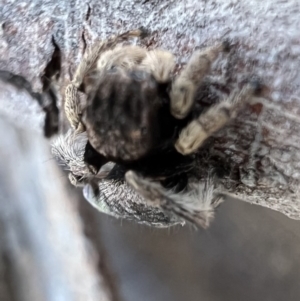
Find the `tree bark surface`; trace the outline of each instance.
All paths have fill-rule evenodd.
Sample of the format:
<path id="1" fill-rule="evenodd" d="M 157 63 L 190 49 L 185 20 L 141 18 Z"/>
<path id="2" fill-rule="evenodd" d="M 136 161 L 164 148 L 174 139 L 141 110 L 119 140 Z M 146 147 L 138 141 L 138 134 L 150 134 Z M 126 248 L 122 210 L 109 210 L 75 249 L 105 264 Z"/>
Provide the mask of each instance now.
<path id="1" fill-rule="evenodd" d="M 126 0 L 118 1 L 48 1 L 36 0 L 31 2 L 2 0 L 0 15 L 1 24 L 0 35 L 0 69 L 22 76 L 30 82 L 34 91 L 41 92 L 49 75 L 60 73 L 59 81 L 60 93 L 70 79 L 84 52 L 94 41 L 105 38 L 118 32 L 142 26 L 150 29 L 152 33 L 147 42 L 148 48 L 161 47 L 170 50 L 177 56 L 179 64 L 184 63 L 196 48 L 210 45 L 227 37 L 234 43 L 234 52 L 230 60 L 230 89 L 234 88 L 238 83 L 254 75 L 261 77 L 269 88 L 269 93 L 262 105 L 249 106 L 234 122 L 218 133 L 207 145 L 208 154 L 222 153 L 222 161 L 216 161 L 214 156 L 209 155 L 206 161 L 207 167 L 215 167 L 219 164 L 229 165 L 229 173 L 222 178 L 221 186 L 240 199 L 277 210 L 292 218 L 300 219 L 299 183 L 300 179 L 299 127 L 300 107 L 300 59 L 300 42 L 299 38 L 300 22 L 300 2 L 295 0 L 241 1 L 234 0 L 178 1 L 132 1 Z M 224 55 L 215 63 L 212 74 L 219 75 L 229 66 Z"/>

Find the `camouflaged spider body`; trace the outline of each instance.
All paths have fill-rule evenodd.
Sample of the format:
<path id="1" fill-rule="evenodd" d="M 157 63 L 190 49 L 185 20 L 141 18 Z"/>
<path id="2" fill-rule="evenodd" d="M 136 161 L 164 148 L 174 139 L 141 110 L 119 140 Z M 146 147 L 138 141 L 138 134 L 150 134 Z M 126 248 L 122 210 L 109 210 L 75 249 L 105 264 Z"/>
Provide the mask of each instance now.
<path id="1" fill-rule="evenodd" d="M 71 169 L 71 180 L 74 185 L 89 179 L 96 180 L 99 192 L 92 197 L 94 205 L 103 211 L 115 212 L 117 208 L 124 208 L 113 215 L 128 218 L 135 208 L 144 208 L 149 214 L 136 211 L 135 218 L 141 222 L 147 221 L 152 224 L 153 210 L 159 208 L 159 213 L 169 217 L 170 222 L 165 224 L 181 223 L 185 220 L 204 227 L 208 225 L 213 216 L 214 209 L 221 201 L 220 192 L 215 189 L 213 176 L 203 182 L 196 181 L 189 172 L 193 167 L 194 162 L 192 154 L 199 149 L 206 139 L 226 125 L 245 105 L 251 98 L 256 89 L 254 85 L 246 85 L 242 90 L 233 92 L 227 99 L 215 105 L 195 119 L 184 122 L 191 111 L 193 107 L 196 90 L 220 52 L 227 50 L 227 43 L 223 43 L 194 53 L 186 66 L 177 77 L 173 80 L 173 70 L 175 66 L 175 56 L 168 51 L 157 49 L 149 51 L 139 46 L 124 45 L 118 44 L 132 37 L 140 37 L 145 33 L 141 30 L 133 30 L 96 44 L 85 55 L 77 69 L 73 80 L 66 89 L 65 112 L 73 130 L 53 146 L 54 154 Z M 80 134 L 85 138 L 81 139 L 79 155 L 74 150 L 70 159 L 69 153 Z M 86 94 L 86 104 L 80 103 L 78 95 L 79 89 Z M 116 203 L 116 198 L 121 184 L 125 185 L 121 190 L 123 199 Z M 103 197 L 104 191 L 108 186 L 110 193 Z M 132 199 L 138 199 L 139 206 Z"/>

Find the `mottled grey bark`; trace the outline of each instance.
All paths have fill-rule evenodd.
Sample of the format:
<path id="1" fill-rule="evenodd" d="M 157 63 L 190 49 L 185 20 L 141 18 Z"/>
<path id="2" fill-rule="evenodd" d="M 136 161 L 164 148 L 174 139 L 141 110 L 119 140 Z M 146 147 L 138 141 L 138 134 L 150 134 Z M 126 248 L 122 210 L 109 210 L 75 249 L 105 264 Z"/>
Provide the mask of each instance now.
<path id="1" fill-rule="evenodd" d="M 0 0 L 0 69 L 22 76 L 32 85 L 32 91 L 40 93 L 48 87 L 50 77 L 58 77 L 58 88 L 60 93 L 73 73 L 84 51 L 95 40 L 142 25 L 151 29 L 153 33 L 147 43 L 149 47 L 164 47 L 175 53 L 180 62 L 184 62 L 195 48 L 213 44 L 224 37 L 232 39 L 236 44 L 231 62 L 230 90 L 241 80 L 253 74 L 261 76 L 270 87 L 270 94 L 264 106 L 252 106 L 239 117 L 237 121 L 219 133 L 208 144 L 208 154 L 216 154 L 221 161 L 215 161 L 216 156 L 204 157 L 208 167 L 220 164 L 228 166 L 229 174 L 223 176 L 223 185 L 232 193 L 244 200 L 277 210 L 293 218 L 300 219 L 299 180 L 299 152 L 298 133 L 300 110 L 300 62 L 299 58 L 300 52 L 300 6 L 299 1 L 257 1 L 214 0 L 198 1 L 194 0 L 182 1 L 95 1 L 16 1 Z M 51 300 L 56 293 L 66 300 L 93 300 L 110 300 L 110 294 L 96 270 L 95 260 L 91 260 L 84 246 L 86 242 L 73 198 L 62 186 L 65 182 L 54 165 L 49 163 L 48 147 L 36 136 L 41 130 L 45 114 L 25 91 L 18 93 L 8 84 L 0 83 L 0 111 L 2 115 L 13 116 L 13 123 L 33 131 L 28 135 L 18 131 L 8 123 L 1 121 L 1 148 L 0 251 L 0 301 L 15 300 Z M 227 68 L 226 58 L 222 57 L 214 66 L 214 74 L 218 75 Z M 89 236 L 99 239 L 96 223 L 92 223 L 89 217 L 85 216 L 85 222 L 95 233 Z M 18 195 L 25 188 L 28 194 Z M 53 187 L 44 187 L 52 182 Z M 47 181 L 38 180 L 49 177 Z M 22 299 L 19 292 L 24 292 Z"/>
<path id="2" fill-rule="evenodd" d="M 252 75 L 257 75 L 263 78 L 271 91 L 262 105 L 249 106 L 231 125 L 217 134 L 208 145 L 209 155 L 206 161 L 207 166 L 215 167 L 219 164 L 225 164 L 230 172 L 223 177 L 222 184 L 238 198 L 280 211 L 292 218 L 300 219 L 300 203 L 298 192 L 300 178 L 299 167 L 299 141 L 298 134 L 300 110 L 300 75 L 300 44 L 299 40 L 300 20 L 300 5 L 298 1 L 279 0 L 262 2 L 257 0 L 245 1 L 226 0 L 186 1 L 60 1 L 42 1 L 37 0 L 26 3 L 21 1 L 4 1 L 0 15 L 2 24 L 0 50 L 1 55 L 0 68 L 25 77 L 32 85 L 34 91 L 41 92 L 45 87 L 49 75 L 61 74 L 58 82 L 61 91 L 72 74 L 84 51 L 95 39 L 102 39 L 117 32 L 141 26 L 145 26 L 153 32 L 147 43 L 149 47 L 162 47 L 171 50 L 181 61 L 185 61 L 196 47 L 210 45 L 225 37 L 235 42 L 234 53 L 229 65 L 230 81 L 230 91 L 239 82 Z M 213 74 L 218 75 L 227 68 L 226 58 L 222 57 L 214 66 Z M 221 161 L 217 161 L 209 154 L 220 154 Z"/>

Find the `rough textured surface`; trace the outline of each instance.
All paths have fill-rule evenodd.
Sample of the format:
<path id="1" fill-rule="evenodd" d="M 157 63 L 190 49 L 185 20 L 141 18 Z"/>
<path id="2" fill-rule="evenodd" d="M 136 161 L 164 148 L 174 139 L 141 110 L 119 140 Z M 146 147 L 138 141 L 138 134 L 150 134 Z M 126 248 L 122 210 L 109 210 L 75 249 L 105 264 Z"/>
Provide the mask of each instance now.
<path id="1" fill-rule="evenodd" d="M 187 58 L 194 46 L 211 44 L 229 30 L 230 35 L 239 36 L 242 41 L 237 52 L 239 75 L 243 74 L 243 70 L 254 70 L 259 74 L 267 74 L 268 82 L 273 88 L 273 98 L 286 103 L 295 96 L 288 109 L 299 117 L 299 78 L 299 36 L 295 39 L 290 36 L 299 32 L 299 2 L 295 0 L 241 1 L 195 1 L 163 1 L 147 0 L 143 2 L 119 1 L 89 1 L 89 7 L 86 1 L 33 1 L 29 2 L 0 0 L 0 18 L 1 22 L 0 53 L 1 68 L 20 74 L 28 78 L 37 90 L 42 88 L 41 77 L 53 53 L 52 34 L 59 45 L 62 55 L 63 83 L 71 75 L 86 45 L 82 37 L 83 32 L 87 44 L 99 37 L 103 38 L 116 30 L 142 24 L 146 21 L 158 30 L 153 39 L 153 46 L 159 43 Z M 112 263 L 121 280 L 119 286 L 125 301 L 196 300 L 200 299 L 213 301 L 250 300 L 298 300 L 300 296 L 298 281 L 300 272 L 299 261 L 299 223 L 273 212 L 241 202 L 226 202 L 219 210 L 216 221 L 208 231 L 195 232 L 187 228 L 157 231 L 131 223 L 122 223 L 97 212 L 85 202 L 80 202 L 90 212 L 84 223 L 93 233 L 94 240 L 105 239 Z M 32 105 L 28 108 L 24 96 L 9 93 L 9 102 L 4 102 L 1 85 L 1 110 L 13 102 L 14 106 L 7 114 L 13 115 L 22 108 L 33 113 L 39 109 Z M 30 126 L 37 130 L 42 121 L 39 117 L 35 119 L 33 114 L 30 118 Z M 0 300 L 6 301 L 5 290 L 0 284 Z M 44 33 L 39 24 L 44 21 L 50 25 Z M 216 65 L 216 72 L 224 67 L 223 60 Z M 26 116 L 21 114 L 13 122 L 21 121 Z M 55 213 L 65 214 L 62 205 Z M 291 209 L 293 205 L 287 200 L 286 208 Z M 29 126 L 29 118 L 22 125 Z M 275 62 L 266 64 L 269 58 Z M 247 133 L 245 145 L 249 145 Z M 30 24 L 32 28 L 27 29 L 26 24 Z M 25 46 L 30 42 L 31 47 Z"/>
<path id="2" fill-rule="evenodd" d="M 230 163 L 232 170 L 229 179 L 224 178 L 224 185 L 232 192 L 241 198 L 282 212 L 293 218 L 300 218 L 300 202 L 298 196 L 299 173 L 298 164 L 298 132 L 300 112 L 299 58 L 300 46 L 298 34 L 300 25 L 299 17 L 300 5 L 298 1 L 217 1 L 196 1 L 192 0 L 181 3 L 177 1 L 66 1 L 62 2 L 37 0 L 29 3 L 18 1 L 3 1 L 1 19 L 0 68 L 26 77 L 37 91 L 42 90 L 50 68 L 60 72 L 60 85 L 62 89 L 73 72 L 87 46 L 97 39 L 101 39 L 120 31 L 143 25 L 152 30 L 153 34 L 148 41 L 148 47 L 161 47 L 169 49 L 184 62 L 196 47 L 210 45 L 226 36 L 235 42 L 235 53 L 232 57 L 231 80 L 232 85 L 253 74 L 261 76 L 270 87 L 270 94 L 264 106 L 253 106 L 241 115 L 236 122 L 217 135 L 217 139 L 209 146 L 211 152 L 218 151 L 225 154 L 225 161 Z M 215 65 L 215 74 L 219 74 L 226 69 L 226 61 L 222 57 Z M 61 57 L 61 67 L 57 66 L 57 56 Z M 253 177 L 253 168 L 257 171 Z"/>

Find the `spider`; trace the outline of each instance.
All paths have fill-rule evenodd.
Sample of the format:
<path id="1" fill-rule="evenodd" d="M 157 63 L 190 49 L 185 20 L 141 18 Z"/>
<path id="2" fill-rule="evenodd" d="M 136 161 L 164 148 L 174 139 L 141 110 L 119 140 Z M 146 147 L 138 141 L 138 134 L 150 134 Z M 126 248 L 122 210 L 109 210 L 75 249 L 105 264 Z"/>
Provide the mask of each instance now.
<path id="1" fill-rule="evenodd" d="M 214 214 L 214 210 L 222 201 L 222 193 L 215 188 L 215 177 L 212 172 L 206 180 L 195 177 L 195 153 L 207 139 L 233 119 L 259 89 L 257 84 L 247 84 L 240 90 L 236 90 L 225 100 L 215 105 L 195 118 L 192 114 L 196 90 L 218 56 L 223 51 L 228 51 L 228 43 L 224 42 L 202 50 L 195 51 L 185 67 L 177 77 L 172 78 L 175 65 L 175 56 L 168 51 L 160 49 L 150 50 L 134 45 L 124 45 L 120 43 L 132 38 L 145 36 L 145 30 L 139 29 L 126 32 L 94 45 L 84 56 L 75 73 L 74 78 L 66 89 L 64 110 L 72 128 L 68 134 L 59 138 L 53 146 L 53 154 L 71 170 L 69 178 L 75 186 L 89 184 L 85 189 L 85 195 L 99 209 L 117 216 L 132 218 L 152 225 L 167 226 L 187 221 L 207 228 Z M 80 91 L 85 95 L 85 100 L 80 99 Z"/>

